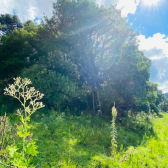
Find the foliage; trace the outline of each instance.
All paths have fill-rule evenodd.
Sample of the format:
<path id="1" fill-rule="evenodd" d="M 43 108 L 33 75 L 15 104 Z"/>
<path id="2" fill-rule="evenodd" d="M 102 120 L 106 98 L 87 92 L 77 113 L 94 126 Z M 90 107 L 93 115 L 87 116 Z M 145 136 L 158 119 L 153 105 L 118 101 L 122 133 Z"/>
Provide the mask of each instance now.
<path id="1" fill-rule="evenodd" d="M 20 77 L 14 78 L 14 84 L 10 85 L 8 86 L 10 87 L 3 89 L 5 90 L 4 94 L 7 95 L 11 96 L 17 99 L 21 104 L 23 108 L 23 110 L 18 108 L 17 112 L 17 116 L 18 115 L 21 121 L 21 125 L 17 126 L 17 135 L 23 140 L 19 141 L 8 146 L 7 145 L 6 154 L 13 166 L 23 168 L 29 167 L 32 157 L 37 155 L 37 146 L 35 145 L 35 141 L 31 141 L 32 134 L 30 131 L 31 126 L 27 123 L 31 121 L 30 120 L 31 115 L 37 110 L 43 107 L 44 107 L 43 103 L 38 101 L 43 98 L 44 94 L 42 94 L 33 87 L 28 88 L 28 85 L 32 84 L 30 80 L 26 78 L 22 79 Z"/>
<path id="2" fill-rule="evenodd" d="M 0 166 L 27 167 L 53 168 L 58 167 L 85 167 L 89 168 L 98 167 L 167 167 L 167 161 L 167 114 L 163 114 L 163 118 L 158 114 L 157 119 L 153 112 L 158 113 L 158 105 L 163 110 L 167 104 L 162 93 L 158 88 L 157 84 L 149 82 L 150 72 L 149 68 L 151 63 L 138 48 L 137 35 L 128 25 L 126 18 L 121 17 L 121 12 L 113 6 L 106 8 L 88 0 L 58 0 L 53 5 L 53 15 L 51 19 L 45 17 L 43 22 L 39 25 L 35 25 L 33 21 L 29 20 L 22 25 L 17 16 L 5 15 L 0 15 L 0 30 L 3 31 L 0 44 L 0 91 L 2 94 L 4 86 L 12 82 L 13 77 L 20 76 L 25 79 L 14 78 L 14 83 L 5 89 L 5 94 L 10 95 L 12 99 L 5 99 L 3 95 L 0 96 L 0 114 L 4 114 L 8 110 L 13 111 L 18 106 L 17 99 L 21 103 L 22 109 L 17 109 L 17 117 L 10 113 L 10 119 L 2 120 L 1 136 L 3 149 L 0 148 L 1 159 L 4 163 L 0 162 Z M 46 105 L 46 112 L 39 115 L 34 114 L 36 110 L 44 106 L 42 102 L 39 102 L 42 98 Z M 110 124 L 111 115 L 110 110 L 115 100 L 117 106 L 112 108 L 112 124 Z M 32 82 L 40 91 L 36 91 L 34 87 L 27 87 Z M 91 113 L 95 115 L 98 110 L 98 115 L 92 117 Z M 4 131 L 6 128 L 6 133 L 4 138 Z M 34 120 L 30 119 L 33 114 Z M 21 122 L 18 124 L 18 118 Z M 54 112 L 55 108 L 58 112 Z M 115 159 L 111 155 L 115 155 Z"/>
<path id="3" fill-rule="evenodd" d="M 13 34 L 13 32 L 15 29 L 20 30 L 23 26 L 18 16 L 16 15 L 10 16 L 12 15 L 6 14 L 1 14 L 0 17 L 0 30 L 2 33 L 3 34 Z"/>
<path id="4" fill-rule="evenodd" d="M 37 32 L 42 31 L 37 25 L 36 27 L 33 22 L 33 26 L 32 24 L 27 24 L 23 30 L 23 28 L 19 30 L 14 30 L 12 34 L 7 35 L 3 35 L 1 40 L 2 44 L 1 46 L 0 44 L 0 50 L 1 54 L 0 56 L 1 62 L 0 73 L 1 71 L 0 79 L 6 79 L 15 77 L 20 74 L 21 70 L 26 67 L 28 67 L 27 68 L 33 64 L 37 63 L 39 60 L 39 56 L 41 56 L 41 52 L 39 50 L 39 45 L 42 49 L 42 41 L 40 44 L 40 40 L 39 33 Z"/>
<path id="5" fill-rule="evenodd" d="M 129 119 L 121 124 L 116 121 L 116 127 L 118 135 L 117 138 L 117 146 L 115 158 L 111 157 L 111 137 L 108 135 L 111 135 L 111 125 L 109 119 L 104 119 L 99 116 L 93 116 L 82 113 L 80 116 L 76 116 L 72 115 L 66 116 L 52 111 L 51 115 L 47 114 L 41 119 L 37 119 L 33 124 L 35 127 L 35 138 L 38 139 L 37 143 L 39 152 L 38 157 L 34 158 L 33 161 L 38 167 L 42 167 L 49 168 L 50 166 L 54 167 L 76 167 L 74 166 L 83 167 L 90 167 L 90 168 L 98 166 L 103 167 L 129 167 L 129 164 L 133 165 L 135 168 L 138 161 L 139 167 L 144 167 L 145 163 L 149 158 L 151 163 L 160 163 L 160 167 L 166 163 L 166 154 L 163 156 L 161 151 L 157 154 L 158 148 L 162 149 L 159 144 L 163 140 L 159 138 L 162 133 L 158 132 L 160 128 L 165 130 L 160 130 L 163 131 L 166 139 L 166 129 L 162 124 L 163 122 L 165 125 L 167 117 L 163 118 L 156 118 L 152 115 L 138 113 L 132 121 Z M 152 147 L 152 153 L 151 151 L 151 147 L 148 147 L 148 142 Z M 142 156 L 144 163 L 139 160 Z M 158 156 L 158 160 L 155 160 L 155 155 Z M 163 142 L 167 144 L 166 140 Z M 44 131 L 38 131 L 42 129 Z M 130 159 L 135 158 L 132 160 Z"/>
<path id="6" fill-rule="evenodd" d="M 57 36 L 59 35 L 63 41 L 67 50 L 62 51 L 65 53 L 69 63 L 76 66 L 75 70 L 79 76 L 80 81 L 91 88 L 92 100 L 92 105 L 89 105 L 89 109 L 101 111 L 105 114 L 109 111 L 115 99 L 119 115 L 121 115 L 122 111 L 131 109 L 136 111 L 144 102 L 144 98 L 147 97 L 148 92 L 147 87 L 147 82 L 149 79 L 150 74 L 149 72 L 150 60 L 145 57 L 143 53 L 139 51 L 137 41 L 137 34 L 133 33 L 132 29 L 128 27 L 126 19 L 121 17 L 120 11 L 113 7 L 107 8 L 98 6 L 92 2 L 83 0 L 79 1 L 59 0 L 54 5 L 54 13 L 52 18 L 50 19 L 45 18 L 45 27 L 50 31 Z M 151 100 L 146 100 L 149 105 Z"/>
<path id="7" fill-rule="evenodd" d="M 167 112 L 168 110 L 168 101 L 166 97 L 165 100 L 161 103 L 159 105 L 159 110 L 163 112 Z"/>
<path id="8" fill-rule="evenodd" d="M 70 80 L 67 76 L 63 76 L 63 75 L 57 72 L 49 70 L 44 66 L 40 65 L 35 65 L 28 69 L 24 69 L 22 72 L 22 76 L 30 78 L 34 85 L 34 86 L 39 88 L 39 90 L 45 94 L 45 98 L 44 99 L 45 103 L 49 109 L 54 108 L 58 110 L 62 110 L 68 108 L 72 109 L 70 110 L 75 110 L 74 106 L 75 108 L 79 107 L 83 102 L 84 106 L 87 102 L 86 101 L 86 93 L 90 91 L 89 90 L 85 85 L 79 85 L 79 83 Z"/>
<path id="9" fill-rule="evenodd" d="M 33 21 L 29 20 L 24 23 L 23 28 L 16 28 L 10 33 L 3 34 L 1 39 L 0 52 L 0 57 L 1 61 L 0 68 L 0 78 L 5 86 L 10 83 L 12 78 L 19 75 L 31 79 L 35 85 L 40 91 L 45 93 L 46 97 L 44 98 L 47 109 L 54 108 L 63 111 L 68 108 L 75 113 L 81 110 L 88 110 L 95 114 L 96 110 L 101 115 L 111 116 L 109 111 L 115 100 L 118 111 L 118 116 L 124 116 L 123 111 L 144 111 L 149 112 L 151 110 L 158 112 L 157 106 L 161 101 L 162 97 L 156 85 L 149 82 L 150 72 L 150 62 L 138 48 L 137 37 L 132 28 L 129 27 L 126 18 L 121 17 L 121 12 L 113 6 L 106 8 L 88 0 L 70 1 L 72 0 L 58 0 L 53 6 L 53 16 L 49 20 L 46 16 L 40 25 L 35 25 Z M 7 103 L 2 95 L 1 105 L 7 106 Z"/>
<path id="10" fill-rule="evenodd" d="M 137 46 L 128 44 L 124 48 L 121 52 L 121 54 L 118 59 L 108 73 L 108 76 L 105 81 L 102 85 L 102 90 L 100 91 L 104 106 L 104 108 L 110 110 L 110 105 L 111 107 L 114 101 L 116 102 L 116 106 L 118 110 L 118 116 L 123 116 L 123 111 L 133 110 L 134 111 L 142 111 L 136 108 L 138 107 L 142 103 L 143 103 L 145 98 L 147 94 L 147 82 L 149 78 L 149 71 L 150 61 L 145 57 L 144 57 L 143 53 L 138 50 Z"/>

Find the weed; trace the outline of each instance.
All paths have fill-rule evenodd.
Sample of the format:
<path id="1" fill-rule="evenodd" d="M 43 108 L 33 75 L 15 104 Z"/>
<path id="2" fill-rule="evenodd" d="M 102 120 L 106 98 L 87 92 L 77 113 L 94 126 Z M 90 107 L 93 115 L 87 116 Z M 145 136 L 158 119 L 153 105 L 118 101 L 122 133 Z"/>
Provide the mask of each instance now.
<path id="1" fill-rule="evenodd" d="M 117 135 L 117 131 L 115 126 L 115 122 L 117 115 L 117 111 L 115 107 L 115 102 L 114 105 L 112 108 L 112 127 L 111 138 L 112 136 L 111 143 L 111 154 L 114 158 L 115 157 L 117 146 L 117 139 L 116 141 Z"/>
<path id="2" fill-rule="evenodd" d="M 21 125 L 17 125 L 17 133 L 21 140 L 22 141 L 16 142 L 7 147 L 7 158 L 10 158 L 10 162 L 13 166 L 21 168 L 25 168 L 29 166 L 31 161 L 32 157 L 37 155 L 38 151 L 37 150 L 36 142 L 32 140 L 32 135 L 33 135 L 30 131 L 31 126 L 27 123 L 31 121 L 30 120 L 31 115 L 44 106 L 42 102 L 38 101 L 43 98 L 44 95 L 42 94 L 33 87 L 28 88 L 28 85 L 32 83 L 31 82 L 30 80 L 26 78 L 22 79 L 19 76 L 18 78 L 14 78 L 14 84 L 10 85 L 8 86 L 10 87 L 3 89 L 5 90 L 4 94 L 7 95 L 11 96 L 17 99 L 21 104 L 23 108 L 24 109 L 19 109 L 17 110 L 17 114 L 19 117 L 21 121 Z M 33 166 L 30 167 L 33 168 Z"/>

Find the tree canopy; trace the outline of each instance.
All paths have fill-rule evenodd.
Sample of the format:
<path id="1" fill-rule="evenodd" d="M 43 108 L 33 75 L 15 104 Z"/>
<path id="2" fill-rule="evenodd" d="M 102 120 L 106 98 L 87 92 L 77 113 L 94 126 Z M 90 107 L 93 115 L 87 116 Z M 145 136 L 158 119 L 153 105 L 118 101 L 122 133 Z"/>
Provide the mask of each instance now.
<path id="1" fill-rule="evenodd" d="M 45 17 L 43 23 L 39 25 L 35 25 L 32 21 L 27 21 L 22 27 L 17 16 L 3 15 L 0 16 L 1 30 L 4 32 L 1 40 L 0 51 L 1 66 L 0 67 L 0 76 L 2 80 L 20 75 L 24 77 L 30 78 L 33 83 L 45 94 L 44 100 L 47 104 L 49 108 L 55 108 L 61 110 L 68 108 L 71 110 L 82 110 L 99 111 L 100 114 L 109 114 L 110 109 L 115 101 L 120 115 L 125 110 L 142 111 L 140 110 L 148 111 L 152 108 L 156 112 L 157 106 L 161 100 L 159 96 L 160 92 L 155 84 L 149 82 L 150 72 L 149 68 L 151 63 L 138 48 L 137 35 L 128 24 L 126 18 L 121 17 L 121 12 L 113 6 L 106 8 L 103 6 L 99 6 L 88 0 L 58 0 L 53 6 L 53 14 L 52 18 Z M 16 24 L 13 24 L 14 17 Z"/>
<path id="2" fill-rule="evenodd" d="M 23 26 L 18 16 L 17 15 L 13 15 L 13 16 L 9 14 L 1 14 L 0 17 L 0 31 L 4 34 L 13 34 L 13 32 L 15 29 L 20 30 Z"/>

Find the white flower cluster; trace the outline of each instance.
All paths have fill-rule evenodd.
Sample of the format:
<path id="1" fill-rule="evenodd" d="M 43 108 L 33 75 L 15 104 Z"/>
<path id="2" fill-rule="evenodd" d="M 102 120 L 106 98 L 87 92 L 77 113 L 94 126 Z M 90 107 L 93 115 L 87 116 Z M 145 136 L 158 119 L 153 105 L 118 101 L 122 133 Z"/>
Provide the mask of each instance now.
<path id="1" fill-rule="evenodd" d="M 4 89 L 5 90 L 4 94 L 7 95 L 9 95 L 19 100 L 21 104 L 24 108 L 25 112 L 25 114 L 28 114 L 29 116 L 35 112 L 36 110 L 41 108 L 44 107 L 43 103 L 41 102 L 37 102 L 43 98 L 44 94 L 42 94 L 33 87 L 28 87 L 26 86 L 33 83 L 29 80 L 31 79 L 25 78 L 23 79 L 19 77 L 16 78 L 14 78 L 14 84 L 9 85 L 9 87 Z M 21 115 L 21 110 L 19 110 L 18 113 L 18 115 Z"/>
<path id="2" fill-rule="evenodd" d="M 115 107 L 115 103 L 114 101 L 114 106 L 112 108 L 112 115 L 114 119 L 116 119 L 117 113 L 117 111 Z"/>

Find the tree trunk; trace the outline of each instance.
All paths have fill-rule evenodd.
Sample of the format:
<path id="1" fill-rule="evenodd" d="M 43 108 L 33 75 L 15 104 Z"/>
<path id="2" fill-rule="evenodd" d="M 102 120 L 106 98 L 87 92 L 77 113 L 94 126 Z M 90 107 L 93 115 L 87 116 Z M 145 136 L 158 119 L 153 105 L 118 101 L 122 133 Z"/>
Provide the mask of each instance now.
<path id="1" fill-rule="evenodd" d="M 97 88 L 96 82 L 94 82 L 95 91 L 97 95 L 98 107 L 99 107 L 98 114 L 101 115 L 102 115 L 102 111 L 100 98 L 98 89 Z"/>
<path id="2" fill-rule="evenodd" d="M 94 114 L 95 112 L 95 102 L 94 89 L 92 89 L 92 99 L 93 109 Z"/>

